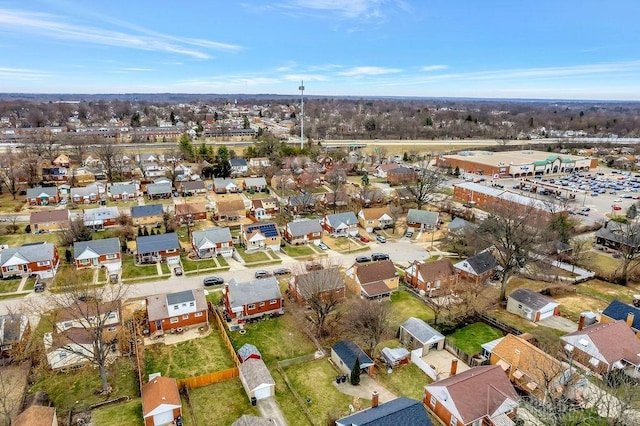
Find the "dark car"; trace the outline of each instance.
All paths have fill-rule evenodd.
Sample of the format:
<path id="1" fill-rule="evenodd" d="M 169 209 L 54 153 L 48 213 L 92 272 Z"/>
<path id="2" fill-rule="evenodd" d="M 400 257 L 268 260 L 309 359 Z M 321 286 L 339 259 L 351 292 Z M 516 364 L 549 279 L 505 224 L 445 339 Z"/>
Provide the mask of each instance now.
<path id="1" fill-rule="evenodd" d="M 366 256 L 359 256 L 355 258 L 355 261 L 358 263 L 364 263 L 371 262 L 372 259 L 370 257 Z"/>
<path id="2" fill-rule="evenodd" d="M 34 292 L 42 292 L 45 290 L 46 286 L 44 282 L 40 281 L 38 282 L 36 282 L 34 286 Z"/>
<path id="3" fill-rule="evenodd" d="M 215 276 L 212 276 L 204 278 L 203 283 L 206 286 L 216 285 L 220 285 L 224 283 L 224 279 L 220 277 Z"/>
<path id="4" fill-rule="evenodd" d="M 255 278 L 259 279 L 271 277 L 273 274 L 272 272 L 264 270 L 260 270 L 255 272 Z"/>
<path id="5" fill-rule="evenodd" d="M 407 231 L 405 235 L 406 238 L 411 238 L 413 236 L 414 232 L 412 231 Z"/>
<path id="6" fill-rule="evenodd" d="M 278 268 L 273 271 L 274 274 L 278 276 L 287 275 L 291 274 L 291 270 L 286 268 Z"/>
<path id="7" fill-rule="evenodd" d="M 183 271 L 181 267 L 175 267 L 174 270 L 174 272 L 176 276 L 180 276 L 183 275 Z"/>
<path id="8" fill-rule="evenodd" d="M 321 263 L 315 262 L 307 262 L 305 266 L 306 270 L 309 271 L 313 271 L 322 270 L 323 268 Z"/>
<path id="9" fill-rule="evenodd" d="M 372 260 L 375 261 L 385 260 L 389 260 L 389 256 L 388 254 L 380 253 L 373 253 L 371 256 Z"/>

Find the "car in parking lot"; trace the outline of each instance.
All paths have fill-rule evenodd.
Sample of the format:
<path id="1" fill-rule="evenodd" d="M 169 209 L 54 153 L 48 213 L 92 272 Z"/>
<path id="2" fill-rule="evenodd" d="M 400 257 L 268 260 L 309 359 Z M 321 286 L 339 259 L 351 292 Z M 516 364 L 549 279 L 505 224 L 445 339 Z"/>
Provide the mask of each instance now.
<path id="1" fill-rule="evenodd" d="M 291 270 L 286 268 L 277 268 L 279 269 L 275 269 L 273 272 L 276 276 L 280 276 L 287 275 L 291 274 Z"/>
<path id="2" fill-rule="evenodd" d="M 355 258 L 355 261 L 358 263 L 366 263 L 371 261 L 372 260 L 370 257 L 366 256 L 359 256 Z"/>
<path id="3" fill-rule="evenodd" d="M 360 239 L 360 241 L 366 243 L 370 242 L 370 239 L 364 236 L 361 236 Z"/>
<path id="4" fill-rule="evenodd" d="M 256 279 L 268 278 L 269 277 L 273 276 L 273 273 L 269 271 L 263 270 L 257 270 L 254 275 Z"/>
<path id="5" fill-rule="evenodd" d="M 215 276 L 212 276 L 204 278 L 203 283 L 206 286 L 216 285 L 220 285 L 224 283 L 224 279 L 220 277 Z"/>
<path id="6" fill-rule="evenodd" d="M 376 235 L 376 240 L 381 243 L 386 243 L 386 238 L 384 236 L 380 235 Z"/>
<path id="7" fill-rule="evenodd" d="M 175 267 L 174 269 L 174 273 L 176 276 L 180 276 L 183 275 L 183 271 L 181 267 Z"/>
<path id="8" fill-rule="evenodd" d="M 618 205 L 614 205 L 616 204 L 612 205 L 612 209 L 617 211 L 622 210 L 622 207 Z"/>
<path id="9" fill-rule="evenodd" d="M 373 261 L 387 260 L 389 260 L 389 255 L 384 253 L 374 253 L 370 256 Z"/>

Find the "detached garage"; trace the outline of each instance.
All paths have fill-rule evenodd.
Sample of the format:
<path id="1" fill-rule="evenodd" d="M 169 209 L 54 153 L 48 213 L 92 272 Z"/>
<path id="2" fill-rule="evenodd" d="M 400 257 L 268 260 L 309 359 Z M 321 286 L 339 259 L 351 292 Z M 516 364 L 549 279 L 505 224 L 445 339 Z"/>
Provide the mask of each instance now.
<path id="1" fill-rule="evenodd" d="M 250 400 L 254 399 L 258 400 L 270 397 L 275 395 L 275 382 L 264 362 L 262 359 L 249 358 L 239 365 L 239 376 L 243 386 Z"/>
<path id="2" fill-rule="evenodd" d="M 507 311 L 525 318 L 533 322 L 536 322 L 556 315 L 560 315 L 559 308 L 559 303 L 548 297 L 541 294 L 525 288 L 520 288 L 510 294 L 507 301 Z"/>
<path id="3" fill-rule="evenodd" d="M 142 405 L 144 422 L 145 426 L 157 426 L 175 424 L 174 421 L 181 416 L 181 402 L 176 380 L 172 378 L 151 375 L 149 382 L 143 385 L 142 390 Z"/>
<path id="4" fill-rule="evenodd" d="M 421 349 L 420 357 L 426 356 L 431 349 L 438 350 L 444 350 L 445 336 L 430 326 L 424 321 L 414 317 L 411 317 L 400 326 L 399 333 L 399 339 L 401 343 L 412 351 L 417 349 Z"/>

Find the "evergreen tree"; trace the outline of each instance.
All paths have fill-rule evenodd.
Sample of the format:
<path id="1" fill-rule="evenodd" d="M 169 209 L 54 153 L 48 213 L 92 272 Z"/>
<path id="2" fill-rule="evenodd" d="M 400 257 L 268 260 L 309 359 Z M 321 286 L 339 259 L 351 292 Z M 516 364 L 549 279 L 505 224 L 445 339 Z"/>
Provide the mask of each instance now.
<path id="1" fill-rule="evenodd" d="M 628 209 L 626 213 L 626 217 L 629 219 L 635 219 L 637 215 L 637 209 L 636 204 L 632 204 Z"/>
<path id="2" fill-rule="evenodd" d="M 367 187 L 369 184 L 369 180 L 367 172 L 365 171 L 361 178 L 362 184 L 363 187 Z"/>
<path id="3" fill-rule="evenodd" d="M 214 173 L 216 177 L 225 178 L 231 176 L 231 166 L 229 162 L 230 154 L 228 149 L 224 144 L 218 148 L 214 169 Z"/>
<path id="4" fill-rule="evenodd" d="M 142 230 L 143 229 L 139 227 L 138 230 L 138 236 L 142 236 L 144 235 Z"/>
<path id="5" fill-rule="evenodd" d="M 194 156 L 194 149 L 191 140 L 187 134 L 183 134 L 179 140 L 179 150 L 183 157 L 188 161 L 192 161 Z"/>
<path id="6" fill-rule="evenodd" d="M 65 252 L 65 258 L 67 263 L 71 263 L 72 259 L 72 253 L 70 249 L 68 247 Z"/>
<path id="7" fill-rule="evenodd" d="M 453 173 L 455 177 L 459 177 L 460 175 L 460 170 L 459 166 L 456 166 L 454 171 Z"/>
<path id="8" fill-rule="evenodd" d="M 145 227 L 143 232 L 143 236 L 149 236 L 149 232 L 147 228 Z"/>
<path id="9" fill-rule="evenodd" d="M 360 381 L 360 363 L 358 358 L 356 358 L 353 368 L 350 375 L 350 383 L 353 385 L 359 385 Z"/>

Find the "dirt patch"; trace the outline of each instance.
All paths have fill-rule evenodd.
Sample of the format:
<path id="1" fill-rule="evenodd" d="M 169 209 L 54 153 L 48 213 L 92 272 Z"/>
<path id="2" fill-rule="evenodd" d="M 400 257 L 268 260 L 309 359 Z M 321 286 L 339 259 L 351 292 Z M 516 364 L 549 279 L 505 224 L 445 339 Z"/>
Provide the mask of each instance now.
<path id="1" fill-rule="evenodd" d="M 609 303 L 605 301 L 582 294 L 574 294 L 572 295 L 568 295 L 558 296 L 554 298 L 560 305 L 560 313 L 565 317 L 576 321 L 579 319 L 580 313 L 587 311 L 598 312 L 596 311 L 605 309 Z"/>
<path id="2" fill-rule="evenodd" d="M 0 406 L 0 411 L 2 411 L 0 418 L 0 425 L 8 424 L 4 416 L 6 413 L 4 412 L 5 408 L 12 419 L 20 413 L 27 388 L 27 380 L 29 372 L 29 367 L 26 363 L 21 365 L 15 365 L 0 367 L 0 397 L 3 403 Z"/>

